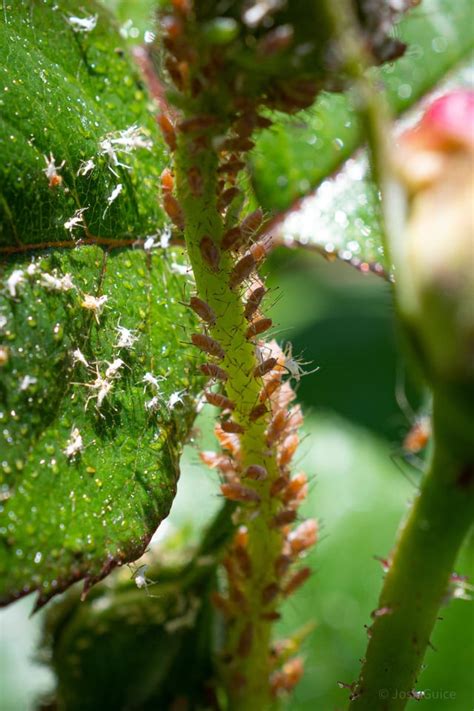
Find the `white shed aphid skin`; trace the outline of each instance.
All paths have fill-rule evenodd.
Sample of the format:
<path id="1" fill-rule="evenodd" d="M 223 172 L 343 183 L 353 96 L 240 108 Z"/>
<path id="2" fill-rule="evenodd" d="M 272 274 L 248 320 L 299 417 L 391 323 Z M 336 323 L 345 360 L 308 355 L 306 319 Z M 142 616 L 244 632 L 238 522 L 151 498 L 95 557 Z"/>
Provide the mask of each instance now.
<path id="1" fill-rule="evenodd" d="M 172 273 L 182 276 L 192 276 L 190 268 L 188 265 L 183 265 L 173 261 L 170 265 L 170 269 Z"/>
<path id="2" fill-rule="evenodd" d="M 114 347 L 118 349 L 126 349 L 130 350 L 138 339 L 138 336 L 136 335 L 136 331 L 117 325 L 116 329 L 115 329 L 118 333 L 118 339 Z"/>
<path id="3" fill-rule="evenodd" d="M 62 169 L 65 164 L 65 160 L 58 166 L 56 165 L 54 156 L 50 151 L 49 157 L 45 155 L 43 156 L 46 163 L 46 167 L 43 172 L 45 173 L 50 188 L 58 187 L 62 182 L 62 177 L 58 171 Z"/>
<path id="4" fill-rule="evenodd" d="M 147 564 L 143 564 L 132 571 L 132 576 L 138 589 L 143 589 L 148 596 L 153 597 L 158 597 L 151 595 L 148 591 L 149 587 L 157 584 L 157 581 L 154 581 L 147 577 L 146 572 L 149 566 Z"/>
<path id="5" fill-rule="evenodd" d="M 81 363 L 83 365 L 87 368 L 89 368 L 89 364 L 82 352 L 81 352 L 79 348 L 78 348 L 73 351 L 72 355 L 73 361 L 73 366 L 77 364 L 77 363 Z"/>
<path id="6" fill-rule="evenodd" d="M 95 317 L 96 322 L 99 323 L 99 318 L 108 299 L 108 295 L 103 295 L 99 297 L 94 296 L 89 294 L 84 294 L 81 304 L 82 307 L 93 312 Z"/>
<path id="7" fill-rule="evenodd" d="M 142 380 L 145 384 L 145 390 L 147 385 L 159 392 L 160 388 L 159 382 L 166 380 L 166 376 L 155 376 L 150 372 L 146 372 Z"/>
<path id="8" fill-rule="evenodd" d="M 75 288 L 72 278 L 70 273 L 66 273 L 63 277 L 58 278 L 52 274 L 46 273 L 42 273 L 40 279 L 40 284 L 46 288 L 51 291 L 65 292 Z"/>
<path id="9" fill-rule="evenodd" d="M 39 268 L 39 265 L 34 262 L 33 262 L 27 266 L 26 272 L 30 277 L 35 276 Z"/>
<path id="10" fill-rule="evenodd" d="M 67 231 L 72 232 L 76 227 L 80 227 L 85 228 L 84 217 L 84 212 L 89 208 L 87 207 L 77 209 L 73 215 L 64 223 L 64 227 Z"/>
<path id="11" fill-rule="evenodd" d="M 76 175 L 84 177 L 93 171 L 96 166 L 93 159 L 86 160 L 82 160 L 80 164 Z"/>
<path id="12" fill-rule="evenodd" d="M 290 378 L 294 378 L 296 382 L 300 382 L 302 376 L 313 374 L 318 371 L 320 367 L 317 367 L 310 371 L 304 371 L 303 366 L 310 364 L 310 361 L 303 362 L 293 357 L 292 350 L 292 343 L 290 342 L 286 344 L 284 352 L 285 361 L 283 367 L 288 371 Z"/>
<path id="13" fill-rule="evenodd" d="M 122 167 L 131 171 L 131 167 L 119 161 L 117 153 L 121 152 L 127 154 L 138 148 L 142 148 L 150 150 L 152 146 L 152 141 L 144 137 L 144 130 L 135 125 L 126 129 L 107 134 L 99 143 L 99 155 L 106 156 L 109 162 L 109 167 L 112 173 L 118 177 L 114 168 L 118 166 Z"/>
<path id="14" fill-rule="evenodd" d="M 74 426 L 71 431 L 70 437 L 63 452 L 69 460 L 73 459 L 82 452 L 84 448 L 83 439 L 78 428 Z"/>
<path id="15" fill-rule="evenodd" d="M 86 16 L 87 17 L 70 16 L 66 17 L 66 21 L 72 28 L 74 32 L 81 32 L 86 33 L 90 32 L 95 29 L 98 19 L 97 13 L 96 15 Z"/>
<path id="16" fill-rule="evenodd" d="M 95 409 L 100 410 L 106 397 L 111 391 L 113 387 L 113 382 L 102 376 L 99 371 L 96 364 L 96 379 L 91 383 L 81 383 L 86 387 L 96 391 L 91 393 L 87 399 L 84 410 L 86 410 L 91 399 L 96 398 L 97 401 Z"/>
<path id="17" fill-rule="evenodd" d="M 171 394 L 167 402 L 167 406 L 169 410 L 173 409 L 178 403 L 184 405 L 184 401 L 183 401 L 182 397 L 185 392 L 184 390 L 180 391 L 177 391 Z"/>
<path id="18" fill-rule="evenodd" d="M 115 187 L 110 195 L 107 199 L 107 205 L 104 211 L 103 216 L 104 217 L 108 209 L 121 193 L 123 189 L 123 184 L 119 183 Z"/>
<path id="19" fill-rule="evenodd" d="M 17 290 L 25 283 L 25 278 L 23 270 L 18 269 L 13 271 L 6 281 L 6 286 L 9 293 L 12 298 L 16 298 L 18 294 Z"/>
<path id="20" fill-rule="evenodd" d="M 154 412 L 158 410 L 160 405 L 160 400 L 159 396 L 155 395 L 150 400 L 145 403 L 145 409 L 149 412 Z"/>
<path id="21" fill-rule="evenodd" d="M 125 364 L 121 358 L 116 358 L 112 363 L 108 363 L 108 366 L 105 373 L 105 378 L 115 378 L 120 377 L 119 372 Z"/>

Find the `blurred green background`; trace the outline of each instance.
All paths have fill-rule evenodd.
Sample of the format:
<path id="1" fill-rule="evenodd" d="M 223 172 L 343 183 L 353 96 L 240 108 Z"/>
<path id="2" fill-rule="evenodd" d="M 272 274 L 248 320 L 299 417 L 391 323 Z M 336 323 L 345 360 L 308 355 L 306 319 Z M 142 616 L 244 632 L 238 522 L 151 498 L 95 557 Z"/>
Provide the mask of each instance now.
<path id="1" fill-rule="evenodd" d="M 375 608 L 383 571 L 374 556 L 385 557 L 390 551 L 399 522 L 413 496 L 420 474 L 400 457 L 400 443 L 410 424 L 395 399 L 399 372 L 407 372 L 398 353 L 389 286 L 376 276 L 360 274 L 345 264 L 328 263 L 316 255 L 281 250 L 274 255 L 268 269 L 276 333 L 279 341 L 293 340 L 295 352 L 321 368 L 301 381 L 298 394 L 305 412 L 305 435 L 296 464 L 310 475 L 311 487 L 304 514 L 317 517 L 321 525 L 321 538 L 309 560 L 315 572 L 309 582 L 287 602 L 278 634 L 282 636 L 312 619 L 317 626 L 305 643 L 306 674 L 288 705 L 292 711 L 334 711 L 345 708 L 348 692 L 337 685 L 337 681 L 350 682 L 356 678 L 366 644 L 365 624 L 370 624 L 370 612 Z M 474 661 L 474 618 L 471 603 L 457 599 L 444 608 L 432 640 L 435 650 L 429 650 L 418 689 L 425 689 L 430 698 L 422 703 L 431 711 L 468 711 L 474 707 L 473 665 Z M 31 711 L 38 693 L 52 686 L 51 674 L 33 661 L 41 614 L 28 618 L 33 599 L 25 599 L 0 612 L 1 711 Z M 198 441 L 186 448 L 178 495 L 169 521 L 175 526 L 191 525 L 195 536 L 219 505 L 217 479 L 198 463 Z M 466 545 L 459 561 L 457 573 L 474 573 L 473 547 Z M 202 433 L 200 444 L 207 448 L 212 445 L 209 417 L 202 414 L 196 424 Z"/>

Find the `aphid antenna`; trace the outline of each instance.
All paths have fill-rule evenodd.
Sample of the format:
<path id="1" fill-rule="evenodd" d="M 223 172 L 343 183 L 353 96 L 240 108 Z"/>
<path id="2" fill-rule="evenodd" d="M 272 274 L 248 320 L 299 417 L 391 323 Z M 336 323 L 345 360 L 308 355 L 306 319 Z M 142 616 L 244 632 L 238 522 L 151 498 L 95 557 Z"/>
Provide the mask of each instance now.
<path id="1" fill-rule="evenodd" d="M 420 459 L 420 465 L 418 466 L 410 462 L 406 455 L 401 451 L 390 453 L 390 458 L 392 462 L 402 475 L 412 487 L 418 491 L 420 487 L 420 483 L 416 482 L 408 473 L 404 468 L 401 463 L 402 462 L 410 467 L 420 474 L 422 473 L 423 469 L 423 464 Z M 416 455 L 412 455 L 410 456 L 416 457 Z"/>

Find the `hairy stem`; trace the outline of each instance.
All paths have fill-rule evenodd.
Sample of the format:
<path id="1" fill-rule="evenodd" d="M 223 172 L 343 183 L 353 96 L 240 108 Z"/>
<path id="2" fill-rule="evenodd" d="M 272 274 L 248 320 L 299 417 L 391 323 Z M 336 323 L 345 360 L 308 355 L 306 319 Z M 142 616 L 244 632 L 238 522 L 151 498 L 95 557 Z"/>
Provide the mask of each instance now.
<path id="1" fill-rule="evenodd" d="M 278 509 L 278 501 L 270 496 L 270 487 L 279 475 L 275 451 L 270 450 L 265 441 L 265 431 L 269 424 L 270 412 L 252 422 L 250 414 L 258 403 L 263 381 L 253 375 L 258 363 L 255 346 L 245 335 L 249 324 L 244 317 L 244 306 L 240 290 L 229 288 L 230 273 L 236 262 L 229 252 L 221 251 L 218 269 L 212 269 L 204 258 L 200 245 L 204 237 L 210 237 L 215 245 L 219 245 L 223 229 L 223 221 L 217 206 L 217 158 L 211 149 L 198 151 L 193 140 L 181 133 L 175 157 L 176 184 L 179 203 L 184 215 L 186 244 L 193 269 L 199 297 L 209 305 L 216 315 L 215 325 L 209 326 L 209 334 L 223 349 L 225 354 L 220 364 L 228 376 L 225 387 L 227 396 L 235 405 L 233 420 L 245 429 L 240 437 L 241 465 L 243 470 L 252 465 L 264 466 L 269 476 L 263 481 L 249 481 L 248 485 L 259 497 L 258 509 L 250 503 L 247 507 L 248 512 L 240 517 L 248 531 L 249 576 L 242 584 L 242 607 L 229 626 L 227 646 L 233 658 L 229 661 L 232 708 L 250 710 L 268 708 L 270 701 L 269 677 L 270 673 L 269 649 L 271 622 L 262 618 L 261 613 L 274 609 L 274 603 L 269 606 L 262 603 L 262 591 L 275 580 L 273 564 L 282 548 L 282 533 L 271 525 L 271 520 Z M 200 176 L 199 195 L 193 194 L 189 187 L 189 171 L 197 168 Z M 241 642 L 245 634 L 251 635 L 250 643 Z"/>
<path id="2" fill-rule="evenodd" d="M 401 531 L 379 601 L 378 608 L 373 614 L 375 620 L 369 632 L 370 637 L 367 653 L 358 684 L 354 689 L 350 710 L 376 709 L 391 711 L 403 709 L 412 696 L 422 662 L 441 604 L 447 599 L 448 587 L 459 549 L 468 531 L 474 515 L 474 453 L 469 434 L 459 416 L 446 399 L 434 395 L 434 425 L 435 445 L 431 463 L 418 496 Z"/>

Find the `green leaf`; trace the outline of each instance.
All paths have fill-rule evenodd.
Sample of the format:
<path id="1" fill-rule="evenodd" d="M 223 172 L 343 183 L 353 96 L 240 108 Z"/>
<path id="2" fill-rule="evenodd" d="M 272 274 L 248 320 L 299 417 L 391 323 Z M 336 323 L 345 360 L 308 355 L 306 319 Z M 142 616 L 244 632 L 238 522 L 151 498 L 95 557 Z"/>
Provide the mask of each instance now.
<path id="1" fill-rule="evenodd" d="M 166 244 L 165 221 L 158 201 L 157 184 L 166 156 L 145 94 L 106 12 L 96 4 L 66 0 L 60 4 L 21 2 L 6 5 L 0 19 L 0 51 L 3 76 L 0 125 L 0 251 L 7 255 L 0 292 L 0 513 L 0 602 L 4 604 L 37 589 L 39 606 L 76 580 L 85 579 L 86 588 L 106 575 L 115 565 L 137 558 L 170 508 L 176 489 L 179 455 L 195 413 L 195 397 L 203 381 L 196 377 L 196 356 L 184 343 L 194 322 L 181 304 L 185 291 L 182 259 L 171 249 L 150 251 L 151 239 L 144 250 L 144 238 L 152 232 Z M 44 157 L 53 155 L 62 180 L 50 181 Z M 96 25 L 87 32 L 75 32 L 73 17 Z M 84 221 L 69 230 L 63 225 L 82 208 Z M 78 176 L 79 166 L 94 160 L 93 170 Z M 109 199 L 120 184 L 123 188 L 114 201 Z"/>
<path id="2" fill-rule="evenodd" d="M 293 202 L 313 189 L 327 176 L 335 170 L 350 156 L 363 140 L 363 134 L 349 96 L 334 94 L 322 94 L 313 107 L 289 120 L 279 115 L 275 126 L 259 135 L 252 159 L 253 183 L 259 203 L 269 211 L 287 210 Z M 471 0 L 463 0 L 453 3 L 448 0 L 424 0 L 420 7 L 412 11 L 399 23 L 399 35 L 408 46 L 405 56 L 395 62 L 373 71 L 379 72 L 394 112 L 399 113 L 407 109 L 429 90 L 471 50 L 472 46 Z"/>

